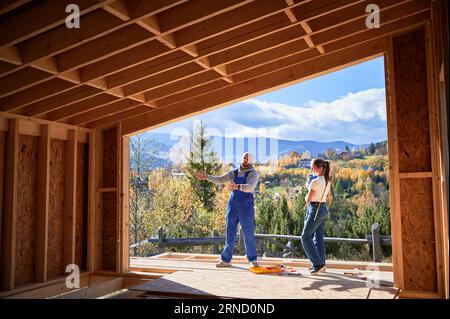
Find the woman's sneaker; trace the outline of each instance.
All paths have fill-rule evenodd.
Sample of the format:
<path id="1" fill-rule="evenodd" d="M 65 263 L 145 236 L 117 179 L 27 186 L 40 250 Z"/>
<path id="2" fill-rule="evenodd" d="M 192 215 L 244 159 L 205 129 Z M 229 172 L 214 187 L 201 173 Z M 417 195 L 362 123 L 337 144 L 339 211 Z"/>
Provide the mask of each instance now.
<path id="1" fill-rule="evenodd" d="M 317 275 L 317 274 L 322 272 L 326 272 L 326 265 L 318 265 L 320 266 L 312 267 L 312 269 L 310 271 L 311 275 Z"/>
<path id="2" fill-rule="evenodd" d="M 222 260 L 220 262 L 216 264 L 216 267 L 220 268 L 227 267 L 231 267 L 231 262 L 226 262 Z"/>
<path id="3" fill-rule="evenodd" d="M 250 267 L 259 267 L 259 264 L 257 260 L 252 261 L 250 263 Z"/>

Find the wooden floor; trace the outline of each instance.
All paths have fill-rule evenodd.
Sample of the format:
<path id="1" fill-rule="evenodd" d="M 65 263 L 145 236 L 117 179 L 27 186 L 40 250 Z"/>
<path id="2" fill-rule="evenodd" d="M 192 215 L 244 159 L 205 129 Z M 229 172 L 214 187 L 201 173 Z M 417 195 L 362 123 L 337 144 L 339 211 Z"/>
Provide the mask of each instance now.
<path id="1" fill-rule="evenodd" d="M 217 269 L 214 264 L 219 260 L 219 255 L 198 255 L 169 253 L 152 257 L 142 258 L 132 258 L 130 262 L 130 271 L 163 273 L 161 277 L 130 288 L 128 292 L 117 297 L 132 298 L 240 298 L 246 299 L 259 298 L 283 299 L 287 298 L 312 299 L 368 299 L 392 299 L 396 297 L 397 291 L 393 286 L 393 276 L 392 271 L 374 271 L 374 263 L 329 262 L 326 273 L 315 276 L 310 275 L 307 269 L 309 264 L 306 260 L 292 259 L 262 258 L 259 263 L 266 265 L 282 264 L 295 268 L 298 273 L 289 275 L 283 274 L 257 275 L 248 271 L 249 266 L 244 257 L 234 257 L 233 267 Z M 391 269 L 389 264 L 378 264 L 378 268 L 385 269 Z M 373 287 L 375 283 L 377 288 Z"/>

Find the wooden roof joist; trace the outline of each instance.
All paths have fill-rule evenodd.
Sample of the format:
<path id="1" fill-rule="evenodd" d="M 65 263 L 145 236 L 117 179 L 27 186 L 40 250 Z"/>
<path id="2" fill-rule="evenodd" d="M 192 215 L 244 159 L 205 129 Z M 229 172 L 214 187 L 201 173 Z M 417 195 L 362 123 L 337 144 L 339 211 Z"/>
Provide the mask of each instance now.
<path id="1" fill-rule="evenodd" d="M 312 49 L 307 51 L 291 54 L 289 58 L 281 59 L 275 61 L 271 60 L 270 64 L 265 64 L 243 72 L 242 72 L 233 76 L 236 83 L 244 81 L 260 76 L 265 76 L 269 73 L 279 69 L 288 67 L 293 64 L 298 63 L 298 61 L 306 61 L 319 55 L 318 51 Z M 161 107 L 182 101 L 184 99 L 192 99 L 201 94 L 206 93 L 215 89 L 211 86 L 205 85 L 204 86 L 195 88 L 172 96 L 168 96 L 166 99 L 160 100 L 156 100 L 158 107 Z M 425 13 L 414 16 L 406 19 L 400 23 L 396 24 L 395 28 L 405 28 L 418 23 L 422 23 L 429 17 L 429 13 L 425 12 Z M 368 36 L 365 36 L 359 40 L 363 41 L 367 40 Z M 342 47 L 335 47 L 334 50 L 329 50 L 328 52 L 334 51 L 337 49 L 342 49 Z M 330 45 L 339 45 L 339 40 L 335 43 L 330 43 Z M 222 87 L 224 85 L 217 85 L 217 82 L 213 84 L 218 87 Z M 176 101 L 177 98 L 181 100 Z M 377 35 L 380 35 L 379 31 Z"/>
<path id="2" fill-rule="evenodd" d="M 431 0 L 381 0 L 377 2 L 381 12 L 381 28 L 369 29 L 365 26 L 366 6 L 372 2 L 368 0 L 316 0 L 312 1 L 260 0 L 231 0 L 218 3 L 205 0 L 180 0 L 144 1 L 135 0 L 99 1 L 93 4 L 86 0 L 79 6 L 83 9 L 81 21 L 85 28 L 68 30 L 56 13 L 47 13 L 32 34 L 14 35 L 0 43 L 0 110 L 50 120 L 91 127 L 110 125 L 141 114 L 161 112 L 170 106 L 203 99 L 213 92 L 232 91 L 241 84 L 259 80 L 308 61 L 316 61 L 352 46 L 358 48 L 363 47 L 362 43 L 380 38 L 429 19 Z M 53 1 L 44 1 L 39 5 L 17 6 L 0 17 L 0 26 L 9 24 L 41 11 Z M 17 10 L 18 15 L 10 15 Z"/>

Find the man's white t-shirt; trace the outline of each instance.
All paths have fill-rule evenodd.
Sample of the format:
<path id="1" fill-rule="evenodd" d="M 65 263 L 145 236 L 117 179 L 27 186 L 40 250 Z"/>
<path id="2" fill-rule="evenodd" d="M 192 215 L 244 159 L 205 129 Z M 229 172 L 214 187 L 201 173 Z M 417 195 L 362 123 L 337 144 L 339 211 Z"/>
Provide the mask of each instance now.
<path id="1" fill-rule="evenodd" d="M 331 184 L 329 181 L 327 185 L 326 184 L 325 177 L 322 175 L 312 181 L 309 187 L 310 189 L 314 190 L 311 201 L 314 202 L 326 202 L 326 199 L 328 194 L 330 190 Z M 326 189 L 324 193 L 324 190 L 324 189 L 326 185 Z M 323 193 L 323 198 L 322 196 Z"/>

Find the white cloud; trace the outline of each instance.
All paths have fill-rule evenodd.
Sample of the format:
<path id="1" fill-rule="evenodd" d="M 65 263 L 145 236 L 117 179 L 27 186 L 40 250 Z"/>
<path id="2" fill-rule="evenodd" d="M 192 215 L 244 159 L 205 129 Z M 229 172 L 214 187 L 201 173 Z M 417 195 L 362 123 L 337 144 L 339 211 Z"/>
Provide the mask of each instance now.
<path id="1" fill-rule="evenodd" d="M 361 143 L 385 138 L 386 132 L 386 102 L 384 89 L 371 89 L 354 93 L 350 93 L 336 100 L 329 102 L 310 101 L 304 106 L 295 106 L 265 101 L 255 98 L 250 99 L 242 102 L 257 107 L 257 111 L 253 113 L 255 117 L 252 121 L 257 121 L 258 116 L 264 119 L 270 118 L 283 123 L 271 128 L 271 132 L 276 134 L 281 138 L 293 139 L 334 140 L 343 139 L 347 141 Z M 245 125 L 245 118 L 240 124 L 236 123 L 236 132 L 233 136 L 251 135 L 258 135 L 258 129 Z"/>
<path id="2" fill-rule="evenodd" d="M 296 140 L 311 140 L 328 142 L 330 141 L 343 140 L 351 143 L 362 144 L 386 139 L 386 110 L 385 89 L 374 88 L 354 93 L 348 93 L 340 98 L 330 102 L 310 101 L 305 105 L 298 106 L 266 101 L 256 98 L 249 99 L 225 108 L 203 114 L 187 121 L 184 125 L 188 126 L 193 122 L 202 119 L 209 129 L 217 128 L 226 137 L 249 137 L 260 136 Z"/>

